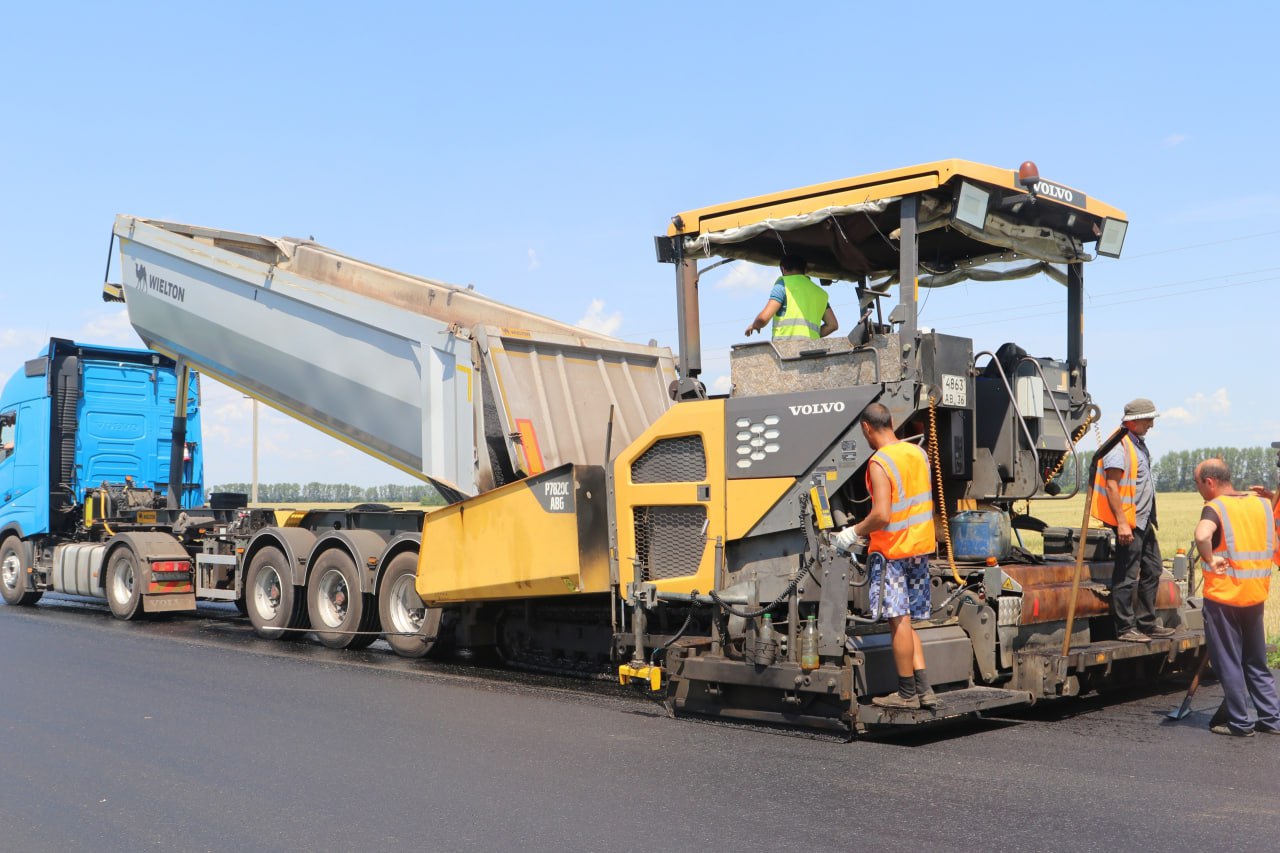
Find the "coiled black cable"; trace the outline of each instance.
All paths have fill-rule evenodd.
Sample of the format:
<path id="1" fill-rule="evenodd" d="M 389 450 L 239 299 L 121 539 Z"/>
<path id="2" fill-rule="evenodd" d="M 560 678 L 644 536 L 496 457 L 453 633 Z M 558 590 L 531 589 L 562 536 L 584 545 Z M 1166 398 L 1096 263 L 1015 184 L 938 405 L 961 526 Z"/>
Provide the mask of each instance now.
<path id="1" fill-rule="evenodd" d="M 802 566 L 789 582 L 786 588 L 770 603 L 756 610 L 740 611 L 724 601 L 714 589 L 708 593 L 720 608 L 731 615 L 746 619 L 754 619 L 774 609 L 792 594 L 806 575 L 808 575 L 815 561 L 810 558 L 802 564 Z"/>

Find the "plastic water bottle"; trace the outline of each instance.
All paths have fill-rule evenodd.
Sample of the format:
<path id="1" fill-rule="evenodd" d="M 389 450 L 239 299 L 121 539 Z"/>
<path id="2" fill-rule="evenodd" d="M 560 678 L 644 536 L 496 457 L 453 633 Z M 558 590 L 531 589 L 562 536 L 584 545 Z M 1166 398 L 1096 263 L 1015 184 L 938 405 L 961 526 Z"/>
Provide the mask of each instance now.
<path id="1" fill-rule="evenodd" d="M 765 613 L 756 637 L 754 661 L 757 665 L 766 666 L 770 665 L 775 661 L 777 646 L 777 640 L 772 621 L 772 614 Z"/>
<path id="2" fill-rule="evenodd" d="M 806 672 L 816 670 L 820 664 L 818 649 L 818 634 L 816 624 L 816 616 L 810 615 L 802 631 L 799 639 L 800 661 L 800 668 Z"/>

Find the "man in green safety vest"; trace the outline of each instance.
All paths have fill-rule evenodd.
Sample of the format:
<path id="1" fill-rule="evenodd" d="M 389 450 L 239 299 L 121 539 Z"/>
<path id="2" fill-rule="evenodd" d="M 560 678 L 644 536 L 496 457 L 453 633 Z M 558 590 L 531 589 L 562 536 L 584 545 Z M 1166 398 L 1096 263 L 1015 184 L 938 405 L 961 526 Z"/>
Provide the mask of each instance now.
<path id="1" fill-rule="evenodd" d="M 838 321 L 829 304 L 827 292 L 806 275 L 807 263 L 801 256 L 786 254 L 780 260 L 781 275 L 776 281 L 764 308 L 746 329 L 747 336 L 759 331 L 772 319 L 773 325 L 772 335 L 775 339 L 790 337 L 814 339 L 827 336 L 838 329 Z"/>

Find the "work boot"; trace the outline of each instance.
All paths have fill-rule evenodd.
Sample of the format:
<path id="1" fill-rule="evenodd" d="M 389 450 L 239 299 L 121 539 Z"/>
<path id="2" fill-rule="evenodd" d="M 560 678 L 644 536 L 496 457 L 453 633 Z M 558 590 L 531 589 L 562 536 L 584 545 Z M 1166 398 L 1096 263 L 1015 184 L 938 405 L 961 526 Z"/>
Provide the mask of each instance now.
<path id="1" fill-rule="evenodd" d="M 914 690 L 915 694 L 918 698 L 922 708 L 935 708 L 938 704 L 938 698 L 928 682 L 926 670 L 920 669 L 913 672 Z"/>
<path id="2" fill-rule="evenodd" d="M 872 700 L 873 705 L 883 708 L 899 710 L 916 710 L 921 708 L 921 702 L 919 697 L 914 695 L 909 697 L 903 696 L 901 693 L 895 692 L 886 696 L 878 697 L 874 697 Z"/>
<path id="3" fill-rule="evenodd" d="M 1236 737 L 1254 737 L 1254 731 L 1237 729 L 1228 724 L 1211 726 L 1210 730 L 1213 734 Z"/>
<path id="4" fill-rule="evenodd" d="M 1135 628 L 1131 628 L 1118 635 L 1117 639 L 1121 641 L 1143 643 L 1150 643 L 1152 639 Z"/>

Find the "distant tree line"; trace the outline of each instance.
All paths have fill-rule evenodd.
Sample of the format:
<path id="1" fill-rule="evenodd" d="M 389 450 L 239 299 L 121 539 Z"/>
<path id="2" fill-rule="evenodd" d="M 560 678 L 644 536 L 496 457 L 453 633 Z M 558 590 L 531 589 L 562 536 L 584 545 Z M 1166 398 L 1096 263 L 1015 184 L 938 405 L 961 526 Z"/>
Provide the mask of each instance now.
<path id="1" fill-rule="evenodd" d="M 1158 491 L 1196 491 L 1193 476 L 1195 466 L 1206 458 L 1215 457 L 1223 459 L 1231 470 L 1233 484 L 1242 490 L 1253 484 L 1260 484 L 1272 487 L 1276 484 L 1277 472 L 1277 451 L 1268 447 L 1244 448 L 1211 447 L 1188 451 L 1175 451 L 1164 454 L 1155 465 Z"/>
<path id="2" fill-rule="evenodd" d="M 260 483 L 258 487 L 259 502 L 283 504 L 307 502 L 330 503 L 415 503 L 430 506 L 446 503 L 432 486 L 425 484 L 407 485 L 389 484 L 366 487 L 349 484 L 335 484 L 312 482 L 306 484 L 292 483 Z M 235 492 L 251 494 L 251 483 L 226 483 L 208 487 L 207 492 Z"/>
<path id="3" fill-rule="evenodd" d="M 1172 451 L 1164 454 L 1155 463 L 1157 490 L 1161 492 L 1196 492 L 1193 477 L 1195 466 L 1204 459 L 1214 456 L 1223 459 L 1232 470 L 1233 484 L 1242 489 L 1254 483 L 1274 487 L 1277 480 L 1277 451 L 1268 447 L 1242 448 L 1210 447 L 1187 451 Z M 1074 483 L 1074 467 L 1069 459 L 1056 481 L 1065 490 L 1070 489 Z M 1092 452 L 1081 447 L 1081 463 L 1087 465 Z"/>

